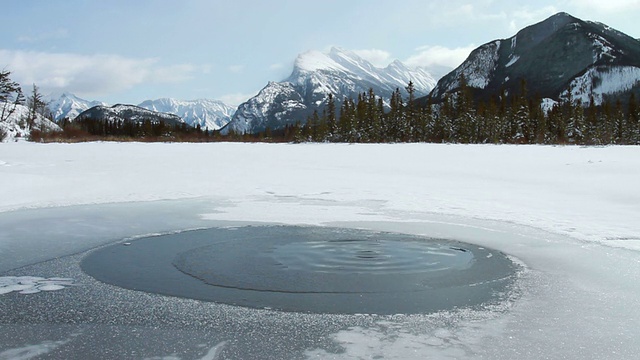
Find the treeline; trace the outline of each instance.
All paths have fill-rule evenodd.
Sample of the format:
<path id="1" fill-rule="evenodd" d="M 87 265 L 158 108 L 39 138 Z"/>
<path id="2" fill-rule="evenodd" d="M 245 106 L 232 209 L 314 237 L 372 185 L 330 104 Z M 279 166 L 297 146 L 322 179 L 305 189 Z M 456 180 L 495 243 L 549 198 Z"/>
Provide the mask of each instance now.
<path id="1" fill-rule="evenodd" d="M 408 97 L 404 100 L 398 88 L 392 95 L 388 105 L 371 90 L 367 93 L 360 94 L 357 99 L 344 99 L 338 112 L 333 96 L 329 96 L 327 106 L 321 115 L 317 111 L 304 122 L 287 127 L 286 133 L 293 141 L 366 143 L 389 142 L 478 143 L 517 144 L 575 144 L 594 145 L 617 144 L 640 144 L 640 107 L 632 93 L 625 107 L 620 101 L 596 106 L 594 99 L 586 108 L 569 97 L 546 110 L 541 107 L 542 99 L 528 95 L 525 81 L 521 82 L 520 93 L 510 97 L 504 94 L 497 95 L 484 102 L 474 102 L 471 92 L 462 78 L 459 90 L 451 94 L 438 104 L 427 103 L 423 108 L 415 103 L 413 83 L 407 86 Z M 264 133 L 273 133 L 269 129 Z"/>
<path id="2" fill-rule="evenodd" d="M 189 126 L 185 123 L 175 124 L 168 124 L 163 121 L 144 119 L 139 121 L 95 119 L 90 117 L 81 117 L 71 121 L 67 118 L 61 120 L 58 125 L 62 128 L 62 132 L 54 132 L 44 133 L 32 131 L 31 138 L 41 141 L 81 141 L 112 140 L 125 141 L 129 140 L 144 141 L 213 141 L 213 132 L 202 130 L 200 126 L 194 127 Z"/>

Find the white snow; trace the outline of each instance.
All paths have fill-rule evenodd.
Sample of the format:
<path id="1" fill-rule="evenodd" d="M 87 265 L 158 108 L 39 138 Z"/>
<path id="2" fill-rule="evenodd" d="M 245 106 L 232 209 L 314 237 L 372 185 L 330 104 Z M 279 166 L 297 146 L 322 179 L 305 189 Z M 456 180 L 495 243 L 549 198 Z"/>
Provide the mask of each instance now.
<path id="1" fill-rule="evenodd" d="M 559 103 L 558 102 L 552 99 L 548 98 L 543 98 L 545 99 L 542 99 L 540 106 L 543 111 L 547 114 L 553 109 L 553 107 L 557 105 Z"/>
<path id="2" fill-rule="evenodd" d="M 488 85 L 491 80 L 490 76 L 495 67 L 499 57 L 499 50 L 501 46 L 501 41 L 496 41 L 482 46 L 474 51 L 470 56 L 471 61 L 465 61 L 460 68 L 457 69 L 455 79 L 449 87 L 449 91 L 460 86 L 459 81 L 460 75 L 464 75 L 466 81 L 468 86 L 480 89 L 484 89 Z"/>
<path id="3" fill-rule="evenodd" d="M 216 205 L 215 210 L 198 214 L 203 219 L 249 221 L 358 227 L 458 239 L 503 251 L 522 262 L 528 268 L 521 281 L 523 295 L 506 306 L 491 310 L 469 310 L 423 317 L 397 315 L 370 327 L 343 329 L 330 337 L 346 351 L 331 355 L 324 349 L 308 349 L 308 358 L 358 359 L 363 358 L 418 359 L 427 358 L 552 359 L 634 359 L 640 349 L 640 282 L 640 147 L 511 146 L 410 144 L 382 145 L 312 144 L 154 144 L 126 143 L 42 144 L 21 142 L 0 144 L 0 219 L 18 209 L 68 206 L 79 204 L 125 203 L 166 199 L 191 199 Z M 20 240 L 0 236 L 0 255 Z"/>
<path id="4" fill-rule="evenodd" d="M 18 138 L 24 138 L 29 136 L 30 130 L 26 124 L 24 119 L 28 118 L 29 110 L 25 105 L 18 105 L 13 113 L 4 121 L 0 122 L 0 131 L 5 131 L 7 134 L 5 141 L 9 141 Z M 34 123 L 34 128 L 49 130 L 61 130 L 58 125 L 38 114 L 37 114 Z M 2 107 L 4 103 L 0 103 L 0 107 Z"/>
<path id="5" fill-rule="evenodd" d="M 640 232 L 640 222 L 632 221 L 639 207 L 637 181 L 640 177 L 640 147 L 616 147 L 594 148 L 526 146 L 472 146 L 421 144 L 377 145 L 315 144 L 290 145 L 219 143 L 214 144 L 118 143 L 44 144 L 19 142 L 0 144 L 0 212 L 24 208 L 217 196 L 227 198 L 236 205 L 222 217 L 261 221 L 294 221 L 317 224 L 325 221 L 370 218 L 396 219 L 388 212 L 399 211 L 431 212 L 509 221 L 587 240 L 601 241 L 605 238 L 637 237 Z M 329 203 L 347 211 L 340 216 L 324 211 Z M 377 203 L 375 215 L 357 213 Z"/>
<path id="6" fill-rule="evenodd" d="M 518 55 L 513 55 L 510 60 L 505 66 L 505 67 L 509 67 L 516 63 L 520 58 L 520 56 Z"/>
<path id="7" fill-rule="evenodd" d="M 23 295 L 30 294 L 34 294 L 43 291 L 54 291 L 61 290 L 68 286 L 72 286 L 74 283 L 74 279 L 60 278 L 49 278 L 49 279 L 41 277 L 25 276 L 6 276 L 4 277 L 0 277 L 0 295 L 7 294 L 13 292 L 18 292 Z"/>
<path id="8" fill-rule="evenodd" d="M 592 96 L 594 100 L 595 105 L 602 105 L 605 95 L 609 95 L 630 90 L 632 88 L 640 84 L 640 68 L 632 66 L 611 66 L 603 67 L 597 66 L 591 68 L 581 76 L 574 79 L 571 83 L 570 87 L 572 91 L 572 100 L 580 102 L 584 104 L 589 104 Z M 565 91 L 561 96 L 563 99 L 567 97 L 569 91 Z"/>
<path id="9" fill-rule="evenodd" d="M 339 64 L 329 56 L 329 55 L 316 50 L 313 50 L 300 54 L 295 61 L 295 65 L 298 69 L 310 72 L 321 70 L 326 70 L 348 72 L 348 70 Z"/>

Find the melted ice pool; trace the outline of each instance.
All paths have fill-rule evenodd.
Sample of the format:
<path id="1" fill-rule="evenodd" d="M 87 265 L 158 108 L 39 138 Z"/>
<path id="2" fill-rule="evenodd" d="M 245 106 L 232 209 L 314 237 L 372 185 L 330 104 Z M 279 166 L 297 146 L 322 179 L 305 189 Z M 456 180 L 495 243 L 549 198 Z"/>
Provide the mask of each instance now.
<path id="1" fill-rule="evenodd" d="M 249 307 L 301 312 L 345 314 L 365 313 L 374 314 L 427 313 L 502 301 L 508 296 L 519 267 L 503 254 L 497 251 L 461 242 L 399 234 L 349 229 L 314 227 L 270 226 L 265 227 L 216 228 L 145 238 L 129 243 L 109 246 L 93 252 L 82 261 L 82 269 L 100 281 L 130 289 Z"/>

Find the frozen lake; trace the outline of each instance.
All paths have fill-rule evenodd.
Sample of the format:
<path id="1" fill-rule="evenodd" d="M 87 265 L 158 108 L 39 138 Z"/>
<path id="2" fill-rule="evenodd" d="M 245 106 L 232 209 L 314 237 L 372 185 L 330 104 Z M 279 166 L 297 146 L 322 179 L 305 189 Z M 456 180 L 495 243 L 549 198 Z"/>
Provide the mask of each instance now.
<path id="1" fill-rule="evenodd" d="M 418 359 L 431 358 L 442 359 L 635 359 L 640 351 L 640 283 L 640 221 L 640 149 L 633 147 L 589 148 L 557 147 L 400 145 L 396 146 L 284 145 L 99 144 L 45 145 L 17 143 L 0 145 L 0 287 L 0 359 L 54 358 L 213 359 Z M 391 233 L 410 238 L 446 239 L 497 254 L 505 254 L 520 267 L 509 295 L 479 304 L 421 314 L 309 313 L 224 304 L 148 292 L 98 281 L 82 270 L 83 259 L 108 249 L 133 250 L 137 243 L 210 229 L 239 232 L 248 227 L 295 225 L 299 228 L 346 229 L 354 234 Z M 269 258 L 303 272 L 305 266 L 332 265 L 325 260 L 300 261 L 298 256 L 321 244 L 306 241 L 278 243 Z M 200 271 L 207 269 L 192 248 L 182 250 L 185 269 L 210 282 Z M 367 256 L 381 250 L 354 243 L 347 253 Z M 398 271 L 410 276 L 415 269 L 409 266 Z M 204 244 L 202 256 L 216 254 Z M 464 256 L 452 266 L 466 267 Z M 406 285 L 389 282 L 398 289 Z"/>

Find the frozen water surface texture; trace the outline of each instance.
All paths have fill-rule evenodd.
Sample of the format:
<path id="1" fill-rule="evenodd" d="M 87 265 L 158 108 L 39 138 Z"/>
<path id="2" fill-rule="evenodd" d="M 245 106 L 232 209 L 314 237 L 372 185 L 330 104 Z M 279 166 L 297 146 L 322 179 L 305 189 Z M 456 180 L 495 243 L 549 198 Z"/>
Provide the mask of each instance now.
<path id="1" fill-rule="evenodd" d="M 23 294 L 13 291 L 0 295 L 0 359 L 427 359 L 637 359 L 640 349 L 640 186 L 640 147 L 480 146 L 410 144 L 383 145 L 291 144 L 144 144 L 128 143 L 38 144 L 21 142 L 0 144 L 0 273 L 4 286 L 42 279 L 73 279 L 73 285 L 60 290 Z M 136 254 L 137 247 L 177 235 L 196 238 L 198 234 L 252 231 L 251 227 L 287 231 L 313 228 L 330 233 L 346 228 L 342 246 L 326 237 L 288 242 L 285 238 L 248 239 L 263 246 L 250 255 L 270 254 L 259 261 L 237 259 L 240 264 L 279 263 L 293 271 L 335 276 L 338 263 L 356 277 L 363 262 L 388 262 L 389 271 L 399 277 L 420 277 L 414 266 L 399 266 L 410 253 L 425 258 L 431 253 L 459 255 L 448 266 L 463 273 L 469 256 L 490 260 L 504 253 L 510 263 L 521 263 L 508 293 L 477 305 L 425 313 L 385 314 L 312 313 L 259 308 L 248 296 L 238 297 L 245 307 L 168 295 L 160 291 L 191 283 L 200 287 L 216 280 L 206 270 L 220 270 L 199 260 L 218 255 L 209 235 L 196 247 L 180 247 L 180 241 L 170 241 L 156 251 L 176 246 L 160 267 L 144 267 L 144 257 L 125 279 L 133 285 L 101 283 L 81 270 L 82 261 L 109 248 L 126 256 Z M 166 280 L 157 290 L 135 289 L 149 275 Z M 416 247 L 416 239 L 451 239 L 456 245 L 445 242 Z M 385 234 L 375 247 L 358 236 Z M 248 279 L 241 272 L 228 274 L 231 280 Z M 407 284 L 393 282 L 388 286 L 401 292 Z M 281 286 L 311 286 L 298 280 Z M 238 251 L 231 245 L 239 241 L 224 243 L 226 251 Z M 370 277 L 380 275 L 371 267 Z"/>
<path id="2" fill-rule="evenodd" d="M 348 229 L 308 227 L 272 226 L 201 230 L 136 240 L 128 246 L 116 245 L 101 249 L 87 256 L 81 265 L 85 272 L 101 281 L 128 288 L 190 298 L 258 308 L 316 313 L 361 314 L 399 314 L 428 313 L 497 302 L 506 298 L 516 277 L 516 266 L 501 253 L 473 245 L 448 240 L 424 238 L 398 234 Z"/>

